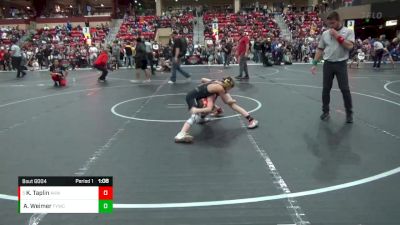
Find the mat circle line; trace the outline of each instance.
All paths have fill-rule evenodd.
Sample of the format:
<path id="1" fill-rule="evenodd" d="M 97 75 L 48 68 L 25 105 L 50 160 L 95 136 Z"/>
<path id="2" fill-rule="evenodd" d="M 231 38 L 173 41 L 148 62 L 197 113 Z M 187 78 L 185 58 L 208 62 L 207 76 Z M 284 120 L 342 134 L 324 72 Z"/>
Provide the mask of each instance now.
<path id="1" fill-rule="evenodd" d="M 150 98 L 158 97 L 175 96 L 184 95 L 187 93 L 177 93 L 175 94 L 166 94 L 147 96 L 130 99 L 120 102 L 111 107 L 111 112 L 116 116 L 128 119 L 146 122 L 150 122 L 169 123 L 179 123 L 187 121 L 185 120 L 175 120 L 147 119 L 130 116 L 128 116 L 118 113 L 116 110 L 119 106 L 129 102 L 145 99 Z M 257 107 L 247 112 L 252 113 L 258 110 L 262 107 L 262 103 L 259 101 L 253 98 L 248 97 L 239 95 L 232 95 L 232 97 L 237 97 L 247 99 L 252 101 L 256 103 Z M 233 115 L 214 118 L 211 118 L 211 120 L 218 120 L 231 118 L 236 117 L 241 115 L 239 114 L 235 114 Z"/>
<path id="2" fill-rule="evenodd" d="M 388 88 L 388 86 L 394 83 L 396 83 L 400 82 L 400 80 L 395 80 L 397 81 L 392 81 L 385 84 L 384 87 L 385 90 L 395 95 L 400 96 L 400 93 L 394 91 Z"/>

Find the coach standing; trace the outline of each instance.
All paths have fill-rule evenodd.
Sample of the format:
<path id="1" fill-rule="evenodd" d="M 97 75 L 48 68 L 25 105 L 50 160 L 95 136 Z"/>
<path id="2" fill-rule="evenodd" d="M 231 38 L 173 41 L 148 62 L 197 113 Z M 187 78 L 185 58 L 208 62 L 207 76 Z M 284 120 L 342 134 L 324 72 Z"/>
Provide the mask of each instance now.
<path id="1" fill-rule="evenodd" d="M 329 14 L 327 18 L 327 24 L 330 29 L 325 31 L 321 36 L 314 60 L 312 62 L 314 66 L 311 69 L 312 74 L 316 75 L 316 66 L 323 55 L 324 62 L 323 69 L 323 79 L 322 102 L 323 102 L 321 120 L 328 120 L 330 117 L 329 113 L 330 93 L 332 86 L 334 77 L 336 76 L 338 84 L 343 96 L 344 104 L 346 111 L 346 123 L 353 123 L 352 99 L 349 86 L 347 68 L 347 61 L 349 57 L 350 48 L 352 50 L 355 40 L 354 31 L 343 26 L 338 13 L 334 11 Z"/>
<path id="2" fill-rule="evenodd" d="M 176 80 L 176 75 L 177 71 L 181 73 L 186 79 L 187 83 L 191 81 L 191 77 L 189 73 L 181 69 L 181 59 L 186 55 L 187 47 L 187 42 L 185 38 L 180 36 L 177 31 L 173 31 L 172 35 L 171 35 L 173 42 L 173 48 L 172 55 L 173 53 L 172 64 L 172 71 L 170 79 L 171 80 L 167 82 L 170 84 L 175 84 Z"/>
<path id="3" fill-rule="evenodd" d="M 238 80 L 248 80 L 249 78 L 248 68 L 247 64 L 248 56 L 250 48 L 250 43 L 249 39 L 246 35 L 243 29 L 241 29 L 240 32 L 241 37 L 240 38 L 238 41 L 239 42 L 238 45 L 236 55 L 238 61 L 239 59 L 239 75 L 235 77 Z M 242 76 L 244 71 L 245 75 L 243 78 Z"/>

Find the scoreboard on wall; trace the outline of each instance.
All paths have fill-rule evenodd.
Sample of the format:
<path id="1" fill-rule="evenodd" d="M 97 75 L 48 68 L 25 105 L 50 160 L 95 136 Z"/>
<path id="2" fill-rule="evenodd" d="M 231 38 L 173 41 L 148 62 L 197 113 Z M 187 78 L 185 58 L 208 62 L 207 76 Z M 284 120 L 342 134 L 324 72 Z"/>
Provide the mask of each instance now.
<path id="1" fill-rule="evenodd" d="M 113 177 L 66 177 L 18 177 L 18 212 L 21 213 L 111 213 L 113 209 Z"/>

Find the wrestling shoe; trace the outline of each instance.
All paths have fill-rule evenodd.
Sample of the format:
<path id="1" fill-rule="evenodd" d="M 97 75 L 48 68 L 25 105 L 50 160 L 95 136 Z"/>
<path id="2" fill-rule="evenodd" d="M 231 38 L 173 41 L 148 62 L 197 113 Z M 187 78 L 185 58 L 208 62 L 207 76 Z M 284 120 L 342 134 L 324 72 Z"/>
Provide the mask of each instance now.
<path id="1" fill-rule="evenodd" d="M 350 113 L 349 112 L 346 116 L 346 123 L 353 123 L 353 115 Z"/>
<path id="2" fill-rule="evenodd" d="M 193 140 L 193 136 L 189 135 L 188 133 L 180 132 L 175 136 L 174 140 L 175 138 L 175 143 L 191 143 Z"/>
<path id="3" fill-rule="evenodd" d="M 258 121 L 254 119 L 250 121 L 249 122 L 249 123 L 247 127 L 249 129 L 253 129 L 257 127 L 258 127 Z"/>

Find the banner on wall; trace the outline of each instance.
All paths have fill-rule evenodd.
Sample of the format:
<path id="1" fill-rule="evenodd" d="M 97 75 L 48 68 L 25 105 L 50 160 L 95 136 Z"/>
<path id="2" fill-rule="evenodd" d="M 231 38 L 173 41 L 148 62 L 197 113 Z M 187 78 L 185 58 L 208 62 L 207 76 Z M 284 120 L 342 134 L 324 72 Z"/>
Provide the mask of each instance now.
<path id="1" fill-rule="evenodd" d="M 90 31 L 90 27 L 83 27 L 82 31 L 85 38 L 87 39 L 91 39 Z"/>
<path id="2" fill-rule="evenodd" d="M 347 20 L 346 25 L 346 27 L 352 30 L 354 30 L 355 22 L 355 20 Z"/>
<path id="3" fill-rule="evenodd" d="M 213 22 L 212 25 L 213 35 L 215 35 L 217 41 L 218 39 L 218 22 Z"/>

